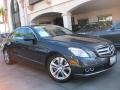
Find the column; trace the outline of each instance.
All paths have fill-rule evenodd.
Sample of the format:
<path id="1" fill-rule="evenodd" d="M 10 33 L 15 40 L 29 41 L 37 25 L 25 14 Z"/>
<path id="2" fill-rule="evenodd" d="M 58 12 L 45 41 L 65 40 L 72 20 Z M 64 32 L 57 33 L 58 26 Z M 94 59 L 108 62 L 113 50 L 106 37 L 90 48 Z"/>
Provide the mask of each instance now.
<path id="1" fill-rule="evenodd" d="M 71 13 L 64 13 L 63 15 L 62 13 L 63 19 L 64 27 L 69 29 L 72 30 L 72 22 L 71 17 Z"/>

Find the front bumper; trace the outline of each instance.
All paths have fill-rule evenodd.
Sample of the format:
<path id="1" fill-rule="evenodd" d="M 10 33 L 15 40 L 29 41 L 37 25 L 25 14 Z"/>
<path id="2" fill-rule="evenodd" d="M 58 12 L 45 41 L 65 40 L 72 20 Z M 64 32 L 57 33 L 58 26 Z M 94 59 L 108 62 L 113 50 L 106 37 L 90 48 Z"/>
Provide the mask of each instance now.
<path id="1" fill-rule="evenodd" d="M 88 74 L 74 74 L 77 76 L 84 76 L 85 77 L 95 75 L 106 71 L 112 68 L 107 68 L 109 69 L 100 70 L 102 71 L 95 72 Z"/>
<path id="2" fill-rule="evenodd" d="M 71 66 L 72 68 L 73 75 L 88 76 L 97 74 L 105 71 L 111 68 L 117 61 L 116 55 L 114 55 L 114 56 L 106 58 L 99 58 L 98 61 L 99 61 L 98 63 L 96 59 L 94 63 L 90 63 L 90 62 L 86 64 L 85 63 L 80 65 L 81 66 Z"/>

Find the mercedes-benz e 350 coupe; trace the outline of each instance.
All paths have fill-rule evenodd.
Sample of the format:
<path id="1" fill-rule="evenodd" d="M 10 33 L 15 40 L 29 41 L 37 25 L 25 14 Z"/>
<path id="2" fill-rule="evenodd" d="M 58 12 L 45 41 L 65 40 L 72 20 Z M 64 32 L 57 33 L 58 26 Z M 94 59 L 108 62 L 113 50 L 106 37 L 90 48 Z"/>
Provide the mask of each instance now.
<path id="1" fill-rule="evenodd" d="M 17 61 L 21 61 L 28 62 L 41 66 L 44 66 L 47 70 L 50 76 L 55 80 L 59 82 L 64 82 L 70 80 L 71 76 L 75 75 L 86 76 L 97 74 L 101 72 L 105 71 L 112 67 L 116 62 L 116 51 L 114 46 L 110 41 L 100 38 L 96 37 L 92 37 L 85 35 L 80 35 L 74 34 L 70 31 L 62 27 L 53 25 L 38 25 L 34 26 L 25 26 L 17 28 L 9 37 L 5 45 L 3 50 L 4 58 L 6 64 L 12 64 Z"/>

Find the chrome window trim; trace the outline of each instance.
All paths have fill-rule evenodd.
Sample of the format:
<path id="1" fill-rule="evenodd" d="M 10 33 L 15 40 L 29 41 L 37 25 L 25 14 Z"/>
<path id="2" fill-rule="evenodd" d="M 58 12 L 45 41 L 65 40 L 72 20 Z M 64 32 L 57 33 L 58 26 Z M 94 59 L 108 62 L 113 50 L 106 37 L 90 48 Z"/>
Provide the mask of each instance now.
<path id="1" fill-rule="evenodd" d="M 26 28 L 30 29 L 33 33 L 33 34 L 37 40 L 38 42 L 38 37 L 37 36 L 33 30 L 34 29 L 32 29 L 29 27 L 23 27 L 21 28 Z"/>

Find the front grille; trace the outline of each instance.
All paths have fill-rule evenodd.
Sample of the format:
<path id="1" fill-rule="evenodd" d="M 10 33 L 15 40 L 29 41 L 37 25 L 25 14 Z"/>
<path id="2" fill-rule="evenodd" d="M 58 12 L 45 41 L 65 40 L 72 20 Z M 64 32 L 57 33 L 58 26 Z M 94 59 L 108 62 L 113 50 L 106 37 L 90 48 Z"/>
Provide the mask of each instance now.
<path id="1" fill-rule="evenodd" d="M 112 56 L 114 54 L 115 50 L 115 49 L 114 45 L 101 45 L 97 47 L 96 46 L 96 51 L 99 56 L 101 57 Z"/>

